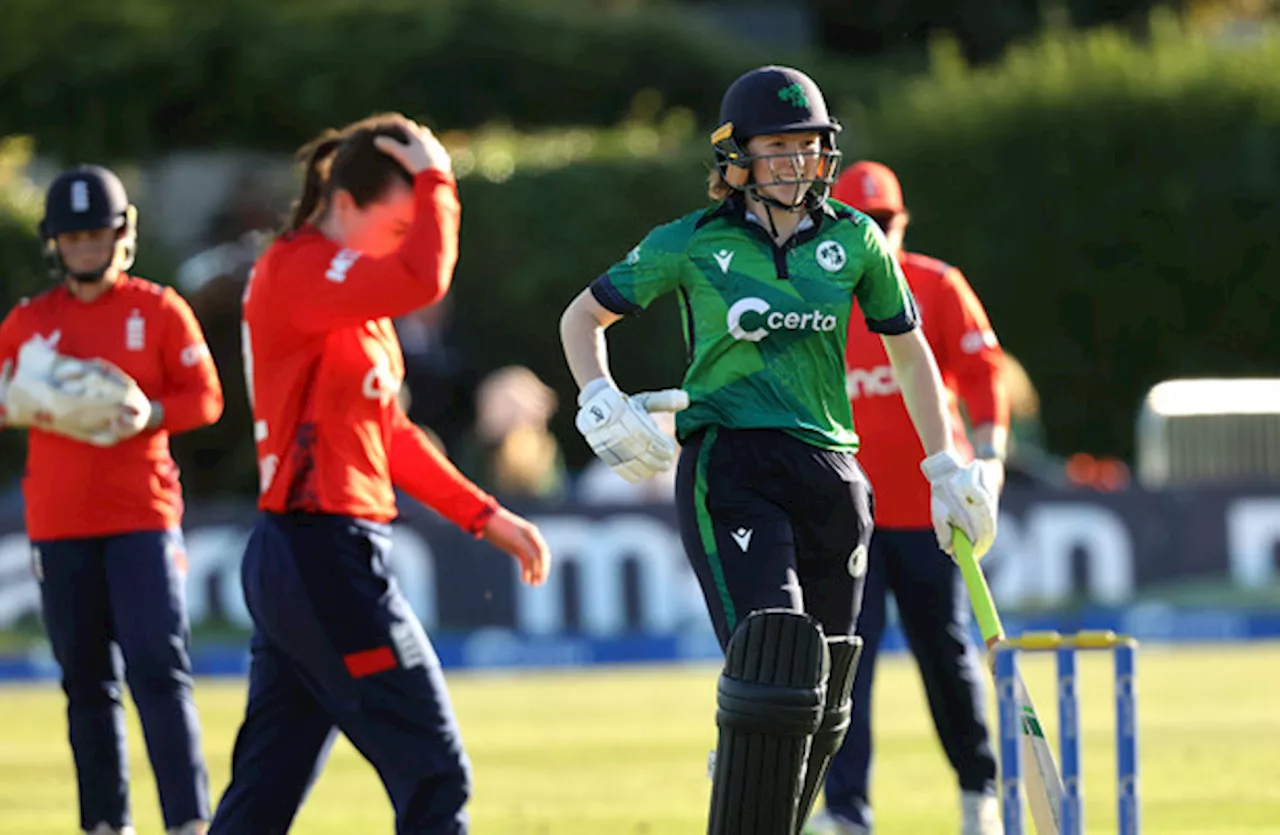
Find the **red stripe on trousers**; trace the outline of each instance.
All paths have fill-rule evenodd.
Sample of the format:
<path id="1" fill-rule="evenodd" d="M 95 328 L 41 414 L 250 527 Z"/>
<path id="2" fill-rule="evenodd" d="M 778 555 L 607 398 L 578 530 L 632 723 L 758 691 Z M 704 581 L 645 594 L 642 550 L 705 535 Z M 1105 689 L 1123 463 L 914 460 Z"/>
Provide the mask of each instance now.
<path id="1" fill-rule="evenodd" d="M 354 678 L 360 678 L 372 675 L 395 668 L 398 664 L 395 654 L 389 646 L 383 646 L 372 649 L 344 655 L 343 660 L 350 675 Z"/>

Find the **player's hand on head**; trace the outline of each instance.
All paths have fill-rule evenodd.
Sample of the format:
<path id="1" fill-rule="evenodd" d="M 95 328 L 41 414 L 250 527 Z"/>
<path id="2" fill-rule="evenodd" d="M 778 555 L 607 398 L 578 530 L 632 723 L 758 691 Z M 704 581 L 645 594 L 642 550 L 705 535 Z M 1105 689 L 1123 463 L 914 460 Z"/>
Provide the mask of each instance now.
<path id="1" fill-rule="evenodd" d="M 550 570 L 551 556 L 549 549 L 538 528 L 530 522 L 504 508 L 499 508 L 489 519 L 484 528 L 483 535 L 487 541 L 515 558 L 520 565 L 522 582 L 534 586 L 543 585 Z"/>
<path id="2" fill-rule="evenodd" d="M 957 528 L 965 534 L 973 545 L 975 559 L 980 559 L 990 548 L 996 535 L 998 503 L 998 493 L 994 491 L 990 475 L 981 462 L 962 463 L 951 451 L 944 451 L 925 458 L 920 468 L 931 484 L 931 511 L 933 524 L 940 548 L 948 554 L 952 554 L 952 527 Z"/>
<path id="3" fill-rule="evenodd" d="M 395 123 L 404 131 L 408 138 L 408 142 L 403 142 L 393 137 L 384 135 L 375 137 L 374 143 L 377 148 L 392 157 L 413 175 L 425 170 L 438 170 L 445 173 L 452 172 L 452 162 L 447 150 L 430 129 L 406 118 L 398 118 Z"/>
<path id="4" fill-rule="evenodd" d="M 631 396 L 623 394 L 608 380 L 602 377 L 587 384 L 578 395 L 579 410 L 574 423 L 597 456 L 628 482 L 637 483 L 668 469 L 675 463 L 677 448 L 675 440 L 658 426 L 649 412 L 682 410 L 689 405 L 688 393 L 677 389 L 641 393 Z"/>

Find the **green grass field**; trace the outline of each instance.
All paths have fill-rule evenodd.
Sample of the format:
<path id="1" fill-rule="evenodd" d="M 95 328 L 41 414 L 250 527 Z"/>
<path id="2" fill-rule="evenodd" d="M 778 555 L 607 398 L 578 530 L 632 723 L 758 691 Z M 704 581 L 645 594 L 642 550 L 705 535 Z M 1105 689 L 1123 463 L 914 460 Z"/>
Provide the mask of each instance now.
<path id="1" fill-rule="evenodd" d="M 545 674 L 451 676 L 452 692 L 477 774 L 472 830 L 481 835 L 697 835 L 703 831 L 709 785 L 704 773 L 708 751 L 714 744 L 713 711 L 715 668 L 637 668 Z M 1235 834 L 1280 832 L 1280 643 L 1247 647 L 1143 648 L 1139 674 L 1143 822 L 1147 833 Z M 905 656 L 883 659 L 876 694 L 877 765 L 874 788 L 880 835 L 957 832 L 956 789 L 929 725 L 916 673 Z M 0 686 L 0 833 L 65 835 L 76 830 L 75 785 L 65 733 L 61 694 L 52 686 Z M 298 818 L 293 833 L 391 833 L 391 812 L 372 769 L 344 741 L 336 748 L 323 777 Z M 1088 832 L 1114 832 L 1115 779 L 1109 657 L 1091 656 L 1082 663 Z M 243 681 L 206 680 L 197 689 L 215 797 L 226 784 L 232 741 L 244 703 Z M 154 786 L 131 712 L 131 748 L 135 814 L 140 835 L 161 833 Z M 1056 735 L 1052 660 L 1038 656 L 1023 666 L 1041 714 Z"/>

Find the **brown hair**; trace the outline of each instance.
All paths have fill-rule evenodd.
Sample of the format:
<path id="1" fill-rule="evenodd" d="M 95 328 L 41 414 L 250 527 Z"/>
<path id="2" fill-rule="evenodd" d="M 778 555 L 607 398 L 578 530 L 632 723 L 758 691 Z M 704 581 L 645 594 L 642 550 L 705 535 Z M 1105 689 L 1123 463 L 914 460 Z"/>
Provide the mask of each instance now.
<path id="1" fill-rule="evenodd" d="M 408 141 L 408 137 L 396 121 L 402 117 L 397 113 L 383 113 L 371 116 L 338 129 L 327 129 L 298 150 L 297 159 L 305 165 L 302 193 L 294 204 L 291 218 L 285 231 L 291 233 L 325 212 L 334 193 L 339 189 L 349 191 L 357 206 L 362 207 L 381 197 L 397 178 L 409 185 L 414 181 L 412 175 L 392 157 L 379 150 L 374 143 L 376 136 L 390 136 L 401 141 Z"/>
<path id="2" fill-rule="evenodd" d="M 713 168 L 708 172 L 707 187 L 707 194 L 713 200 L 718 201 L 722 201 L 728 197 L 733 192 L 733 188 L 725 181 L 718 168 Z"/>

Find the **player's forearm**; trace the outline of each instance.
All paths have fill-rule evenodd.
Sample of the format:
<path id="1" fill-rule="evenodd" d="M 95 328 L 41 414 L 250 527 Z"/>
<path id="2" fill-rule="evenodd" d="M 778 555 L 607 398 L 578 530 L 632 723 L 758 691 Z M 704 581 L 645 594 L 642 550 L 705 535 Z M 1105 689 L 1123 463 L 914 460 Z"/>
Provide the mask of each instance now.
<path id="1" fill-rule="evenodd" d="M 977 354 L 964 354 L 964 345 L 961 341 L 952 370 L 955 375 L 955 390 L 963 404 L 971 426 L 981 428 L 970 431 L 970 441 L 976 446 L 991 444 L 1002 458 L 1006 444 L 1010 415 L 1008 391 L 1003 378 L 1001 353 L 998 348 L 985 348 Z"/>
<path id="2" fill-rule="evenodd" d="M 567 364 L 579 388 L 600 377 L 611 378 L 608 365 L 607 343 L 604 334 L 605 328 L 619 317 L 609 312 L 594 299 L 589 290 L 584 290 L 564 311 L 560 324 L 560 334 Z"/>
<path id="3" fill-rule="evenodd" d="M 151 420 L 148 428 L 162 428 L 174 435 L 217 423 L 222 414 L 224 403 L 220 387 L 162 397 L 154 400 Z"/>
<path id="4" fill-rule="evenodd" d="M 883 342 L 908 411 L 927 456 L 952 449 L 952 434 L 944 387 L 934 356 L 920 329 L 918 328 L 903 334 L 882 337 Z"/>
<path id="5" fill-rule="evenodd" d="M 394 256 L 399 260 L 404 272 L 411 280 L 406 283 L 406 289 L 412 289 L 423 294 L 412 300 L 413 307 L 406 309 L 400 306 L 403 293 L 388 287 L 386 315 L 394 316 L 435 302 L 448 293 L 457 261 L 461 210 L 454 179 L 450 173 L 432 170 L 416 175 L 414 184 L 416 205 L 414 224 L 402 245 Z"/>
<path id="6" fill-rule="evenodd" d="M 969 358 L 970 362 L 961 368 L 957 382 L 958 392 L 972 426 L 969 433 L 969 438 L 977 458 L 1004 460 L 1007 452 L 1009 420 L 1009 403 L 1007 390 L 1001 377 L 1000 368 L 995 353 L 984 356 Z"/>
<path id="7" fill-rule="evenodd" d="M 496 500 L 464 476 L 432 443 L 428 437 L 401 413 L 397 418 L 391 441 L 390 462 L 393 483 L 418 501 L 436 511 L 459 527 L 475 536 L 480 535 L 489 519 L 499 507 Z"/>

